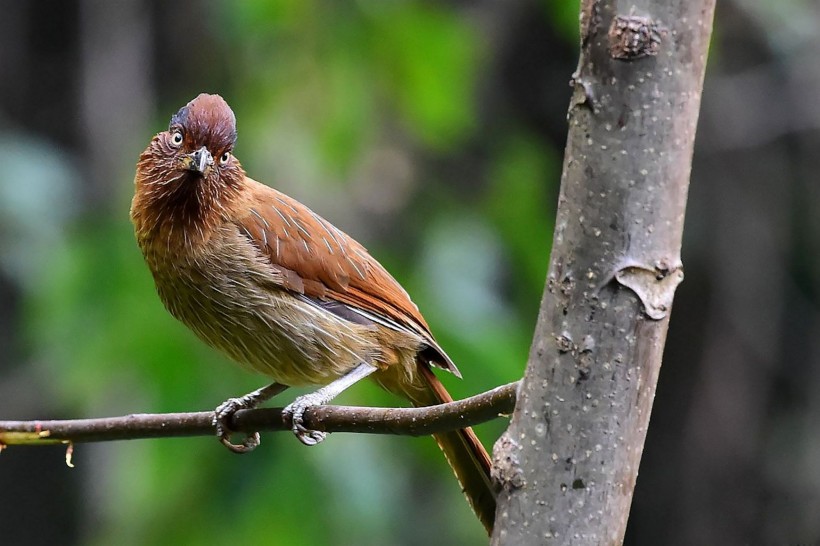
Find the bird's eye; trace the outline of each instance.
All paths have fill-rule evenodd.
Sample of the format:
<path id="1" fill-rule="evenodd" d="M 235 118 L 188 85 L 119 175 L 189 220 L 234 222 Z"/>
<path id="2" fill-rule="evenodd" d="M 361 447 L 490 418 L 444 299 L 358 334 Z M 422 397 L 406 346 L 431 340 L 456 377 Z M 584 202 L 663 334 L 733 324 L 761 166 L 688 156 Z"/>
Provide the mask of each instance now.
<path id="1" fill-rule="evenodd" d="M 184 139 L 182 133 L 179 131 L 174 131 L 171 137 L 171 142 L 173 146 L 178 147 L 182 144 Z"/>
<path id="2" fill-rule="evenodd" d="M 219 163 L 221 165 L 226 165 L 229 160 L 231 155 L 229 152 L 225 152 L 220 156 Z"/>

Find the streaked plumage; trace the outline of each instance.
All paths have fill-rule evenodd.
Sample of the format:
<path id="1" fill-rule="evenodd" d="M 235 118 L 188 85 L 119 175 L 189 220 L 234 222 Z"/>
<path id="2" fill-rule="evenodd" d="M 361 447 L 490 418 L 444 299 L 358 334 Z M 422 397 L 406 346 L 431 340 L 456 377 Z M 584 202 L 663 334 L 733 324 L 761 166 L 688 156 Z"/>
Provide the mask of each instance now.
<path id="1" fill-rule="evenodd" d="M 328 384 L 365 362 L 379 368 L 372 376 L 383 387 L 410 400 L 414 405 L 428 405 L 452 400 L 428 367 L 433 365 L 459 374 L 457 368 L 435 341 L 426 322 L 403 288 L 360 244 L 296 200 L 247 177 L 232 152 L 236 137 L 235 115 L 220 96 L 201 94 L 172 117 L 169 129 L 156 135 L 139 159 L 135 181 L 136 189 L 131 211 L 138 242 L 154 278 L 160 298 L 170 312 L 206 342 L 239 363 L 286 385 Z M 470 429 L 436 436 L 482 522 L 490 529 L 496 503 L 489 478 L 489 457 Z"/>

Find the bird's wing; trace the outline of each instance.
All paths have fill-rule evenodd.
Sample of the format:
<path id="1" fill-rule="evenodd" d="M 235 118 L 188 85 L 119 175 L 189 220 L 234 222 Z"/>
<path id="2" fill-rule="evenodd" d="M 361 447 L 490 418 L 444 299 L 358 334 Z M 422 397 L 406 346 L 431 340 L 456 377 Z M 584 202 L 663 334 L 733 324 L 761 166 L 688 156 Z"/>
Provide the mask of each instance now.
<path id="1" fill-rule="evenodd" d="M 248 213 L 236 221 L 239 228 L 271 262 L 281 286 L 313 304 L 353 322 L 380 324 L 396 330 L 412 332 L 425 340 L 435 354 L 423 354 L 431 363 L 460 375 L 452 361 L 436 343 L 425 320 L 404 289 L 359 243 L 299 202 L 265 185 L 254 183 Z"/>

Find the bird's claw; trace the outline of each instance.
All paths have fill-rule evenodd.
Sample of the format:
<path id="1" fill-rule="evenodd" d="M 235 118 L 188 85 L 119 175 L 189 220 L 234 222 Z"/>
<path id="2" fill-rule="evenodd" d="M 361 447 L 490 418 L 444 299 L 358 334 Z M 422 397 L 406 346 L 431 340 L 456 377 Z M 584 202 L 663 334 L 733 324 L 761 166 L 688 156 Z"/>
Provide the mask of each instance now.
<path id="1" fill-rule="evenodd" d="M 222 444 L 231 451 L 235 453 L 241 454 L 250 452 L 260 445 L 261 441 L 260 436 L 258 432 L 246 435 L 241 444 L 233 444 L 230 439 L 231 435 L 230 422 L 234 414 L 239 410 L 248 408 L 249 404 L 243 398 L 228 398 L 214 410 L 214 416 L 212 422 L 216 430 L 216 434 Z"/>
<path id="2" fill-rule="evenodd" d="M 219 437 L 220 442 L 231 451 L 238 454 L 242 454 L 250 452 L 256 449 L 261 444 L 261 439 L 258 432 L 254 432 L 246 435 L 241 444 L 235 444 L 231 442 L 229 433 Z"/>
<path id="3" fill-rule="evenodd" d="M 304 414 L 307 409 L 314 406 L 321 405 L 321 401 L 314 400 L 311 394 L 297 397 L 293 402 L 283 409 L 283 417 L 290 418 L 294 435 L 304 444 L 308 446 L 313 446 L 323 441 L 327 435 L 326 431 L 312 430 L 304 426 Z"/>

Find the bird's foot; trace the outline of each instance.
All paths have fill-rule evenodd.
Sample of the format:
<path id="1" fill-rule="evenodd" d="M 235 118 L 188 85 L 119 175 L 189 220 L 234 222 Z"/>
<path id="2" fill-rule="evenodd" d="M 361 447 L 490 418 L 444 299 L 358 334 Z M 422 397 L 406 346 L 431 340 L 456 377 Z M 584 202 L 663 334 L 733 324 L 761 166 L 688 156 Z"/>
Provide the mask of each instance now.
<path id="1" fill-rule="evenodd" d="M 230 425 L 234 415 L 238 411 L 244 409 L 252 409 L 286 389 L 286 386 L 278 383 L 274 383 L 237 398 L 229 398 L 221 404 L 214 410 L 213 425 L 216 430 L 216 434 L 222 444 L 232 452 L 242 454 L 252 451 L 260 445 L 261 440 L 258 431 L 246 435 L 241 444 L 235 444 L 230 441 L 232 430 Z"/>
<path id="2" fill-rule="evenodd" d="M 246 435 L 241 444 L 235 444 L 231 442 L 231 430 L 230 423 L 235 413 L 242 409 L 246 409 L 249 407 L 242 398 L 228 398 L 214 410 L 213 424 L 216 430 L 216 434 L 222 444 L 234 453 L 242 454 L 252 451 L 260 445 L 261 440 L 258 432 Z"/>
<path id="3" fill-rule="evenodd" d="M 325 431 L 311 430 L 304 426 L 304 413 L 308 408 L 327 404 L 347 388 L 376 371 L 378 368 L 370 364 L 363 362 L 342 376 L 314 392 L 298 397 L 283 410 L 283 417 L 286 423 L 290 417 L 292 430 L 296 437 L 304 444 L 310 446 L 315 445 L 324 440 L 327 435 Z"/>
<path id="4" fill-rule="evenodd" d="M 304 444 L 308 446 L 316 445 L 324 440 L 327 435 L 326 431 L 312 430 L 304 426 L 304 413 L 308 408 L 318 406 L 328 402 L 321 391 L 317 391 L 296 398 L 293 402 L 283 409 L 282 415 L 285 419 L 290 418 L 294 435 Z"/>

